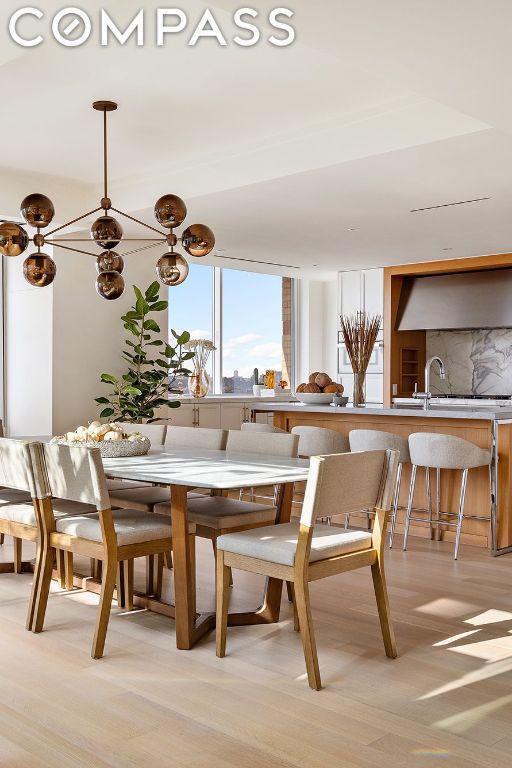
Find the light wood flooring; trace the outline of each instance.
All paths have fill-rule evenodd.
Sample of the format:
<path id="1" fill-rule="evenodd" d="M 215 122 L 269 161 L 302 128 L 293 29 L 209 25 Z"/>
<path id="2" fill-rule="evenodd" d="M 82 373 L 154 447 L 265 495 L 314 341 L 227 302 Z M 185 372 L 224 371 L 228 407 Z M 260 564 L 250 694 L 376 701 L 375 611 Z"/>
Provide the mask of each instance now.
<path id="1" fill-rule="evenodd" d="M 512 765 L 512 556 L 493 559 L 483 550 L 465 546 L 457 563 L 452 560 L 452 545 L 411 539 L 409 552 L 387 551 L 387 573 L 400 658 L 394 661 L 384 657 L 369 569 L 312 584 L 311 592 L 321 672 L 325 687 L 320 693 L 309 690 L 299 636 L 294 633 L 291 606 L 283 599 L 282 621 L 277 625 L 228 629 L 227 658 L 216 659 L 213 634 L 190 652 L 176 650 L 173 621 L 145 612 L 113 611 L 103 660 L 89 658 L 97 596 L 79 591 L 69 594 L 54 587 L 49 602 L 45 633 L 35 637 L 24 629 L 31 575 L 0 575 L 0 767 L 5 768 L 90 768 L 118 767 L 229 768 L 355 767 L 408 768 L 437 765 L 453 768 L 499 768 Z M 210 543 L 198 542 L 198 603 L 201 608 L 213 607 L 213 560 Z M 261 578 L 234 572 L 233 604 L 254 608 L 261 590 Z M 0 548 L 0 559 L 9 558 L 9 543 Z"/>

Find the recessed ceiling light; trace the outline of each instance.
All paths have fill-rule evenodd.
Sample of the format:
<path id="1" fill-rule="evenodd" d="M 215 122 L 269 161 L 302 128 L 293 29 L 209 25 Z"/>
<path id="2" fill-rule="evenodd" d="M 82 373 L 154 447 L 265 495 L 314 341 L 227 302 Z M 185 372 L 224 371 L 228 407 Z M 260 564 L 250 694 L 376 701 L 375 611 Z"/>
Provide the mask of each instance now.
<path id="1" fill-rule="evenodd" d="M 346 229 L 348 230 L 346 231 L 351 232 L 355 232 L 359 231 L 359 228 L 354 227 L 350 227 Z"/>
<path id="2" fill-rule="evenodd" d="M 446 247 L 441 249 L 443 250 L 441 251 L 451 251 L 454 249 L 451 247 Z"/>

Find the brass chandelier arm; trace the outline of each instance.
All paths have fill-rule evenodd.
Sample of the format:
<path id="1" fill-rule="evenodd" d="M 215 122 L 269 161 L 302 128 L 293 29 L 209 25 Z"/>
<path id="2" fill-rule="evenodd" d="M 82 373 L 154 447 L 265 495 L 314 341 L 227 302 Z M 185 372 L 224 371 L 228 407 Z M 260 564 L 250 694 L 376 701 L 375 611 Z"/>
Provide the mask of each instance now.
<path id="1" fill-rule="evenodd" d="M 91 211 L 86 213 L 76 218 L 45 234 L 45 238 L 47 238 L 66 228 L 71 225 L 80 221 L 102 210 L 103 208 L 99 207 Z"/>
<path id="2" fill-rule="evenodd" d="M 63 245 L 58 241 L 49 241 L 49 245 L 74 252 L 90 256 L 97 259 L 98 254 L 93 253 L 65 245 Z"/>
<path id="3" fill-rule="evenodd" d="M 161 235 L 165 240 L 165 236 L 163 232 L 132 216 L 116 208 L 112 207 L 112 211 L 148 229 Z"/>
<path id="4" fill-rule="evenodd" d="M 105 109 L 104 114 L 104 153 L 103 151 L 104 159 L 104 198 L 108 200 L 108 147 L 107 140 L 108 142 L 107 129 L 107 112 Z"/>
<path id="5" fill-rule="evenodd" d="M 146 237 L 140 238 L 127 238 L 123 237 L 121 242 L 148 242 L 152 241 L 156 243 L 165 243 L 167 242 L 166 238 L 150 238 Z M 59 238 L 58 242 L 62 243 L 75 242 L 85 242 L 90 243 L 95 241 L 85 238 Z M 57 241 L 44 240 L 49 244 Z"/>

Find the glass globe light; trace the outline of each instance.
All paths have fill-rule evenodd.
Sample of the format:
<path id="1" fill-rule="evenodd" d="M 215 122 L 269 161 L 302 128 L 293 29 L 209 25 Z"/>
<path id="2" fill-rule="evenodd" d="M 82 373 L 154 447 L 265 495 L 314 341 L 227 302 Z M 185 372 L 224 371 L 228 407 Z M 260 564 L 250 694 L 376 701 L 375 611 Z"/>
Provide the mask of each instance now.
<path id="1" fill-rule="evenodd" d="M 112 250 L 121 242 L 123 235 L 123 229 L 117 220 L 110 216 L 105 215 L 98 218 L 93 224 L 91 228 L 91 237 L 99 247 L 108 250 Z"/>
<path id="2" fill-rule="evenodd" d="M 29 236 L 22 227 L 14 223 L 5 222 L 0 225 L 0 254 L 10 257 L 15 257 L 22 254 L 29 245 Z"/>
<path id="3" fill-rule="evenodd" d="M 54 281 L 56 274 L 56 264 L 50 257 L 42 253 L 34 253 L 25 260 L 23 267 L 24 278 L 32 285 L 36 287 L 45 287 L 49 285 Z"/>
<path id="4" fill-rule="evenodd" d="M 34 228 L 38 227 L 43 228 L 49 225 L 53 220 L 55 213 L 54 205 L 50 199 L 44 195 L 39 193 L 28 195 L 21 203 L 21 214 L 27 223 Z"/>
<path id="5" fill-rule="evenodd" d="M 96 281 L 96 290 L 100 296 L 107 300 L 114 300 L 119 298 L 123 294 L 125 285 L 123 277 L 117 271 L 107 271 L 100 274 L 99 275 Z"/>
<path id="6" fill-rule="evenodd" d="M 187 210 L 185 202 L 176 195 L 169 194 L 160 198 L 155 205 L 155 216 L 160 225 L 167 228 L 175 228 L 180 226 L 183 222 L 187 214 Z"/>
<path id="7" fill-rule="evenodd" d="M 215 245 L 215 237 L 211 229 L 205 225 L 199 224 L 190 225 L 183 233 L 182 238 L 182 244 L 184 248 L 191 256 L 198 257 L 203 257 L 209 254 L 213 249 Z"/>
<path id="8" fill-rule="evenodd" d="M 184 282 L 189 273 L 189 266 L 186 260 L 180 255 L 176 253 L 169 253 L 161 257 L 157 264 L 156 271 L 158 278 L 164 285 L 171 286 L 177 286 Z"/>
<path id="9" fill-rule="evenodd" d="M 97 268 L 98 274 L 105 272 L 115 271 L 121 274 L 124 268 L 124 261 L 122 257 L 114 251 L 109 251 L 107 250 L 97 257 Z"/>

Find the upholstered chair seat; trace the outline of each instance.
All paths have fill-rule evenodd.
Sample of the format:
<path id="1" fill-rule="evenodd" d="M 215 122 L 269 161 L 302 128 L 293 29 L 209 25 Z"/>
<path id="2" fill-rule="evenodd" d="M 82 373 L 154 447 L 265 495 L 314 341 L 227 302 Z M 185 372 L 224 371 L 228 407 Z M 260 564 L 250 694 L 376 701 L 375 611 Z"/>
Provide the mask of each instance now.
<path id="1" fill-rule="evenodd" d="M 234 533 L 221 536 L 217 541 L 217 546 L 222 550 L 288 566 L 293 566 L 297 549 L 300 525 L 298 521 L 258 528 L 241 533 Z M 372 546 L 372 533 L 363 531 L 338 529 L 324 524 L 315 524 L 313 531 L 310 558 L 311 562 L 368 549 Z"/>
<path id="2" fill-rule="evenodd" d="M 151 513 L 142 513 L 138 510 L 124 509 L 112 511 L 112 518 L 118 546 L 122 546 L 140 542 L 157 540 L 172 537 L 171 523 L 162 516 L 157 516 Z M 99 512 L 88 515 L 69 515 L 55 520 L 57 532 L 71 536 L 92 541 L 99 542 L 103 540 Z M 191 523 L 189 527 L 189 533 L 194 533 L 196 527 Z"/>
<path id="3" fill-rule="evenodd" d="M 190 499 L 188 505 L 188 519 L 200 526 L 204 526 L 217 530 L 226 530 L 248 525 L 260 525 L 274 522 L 276 515 L 276 507 L 216 496 Z"/>

